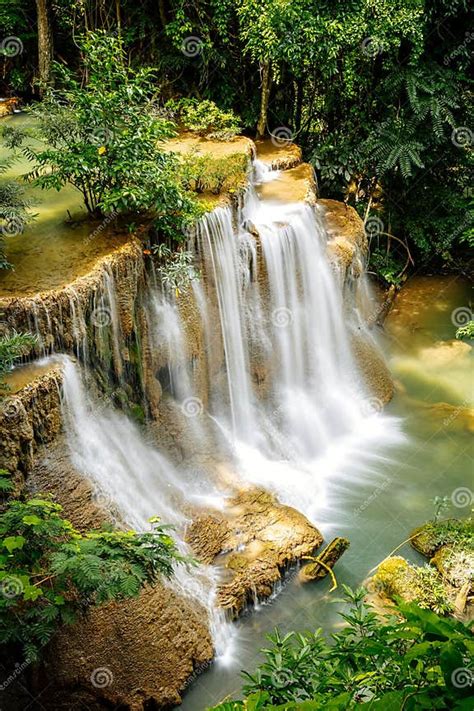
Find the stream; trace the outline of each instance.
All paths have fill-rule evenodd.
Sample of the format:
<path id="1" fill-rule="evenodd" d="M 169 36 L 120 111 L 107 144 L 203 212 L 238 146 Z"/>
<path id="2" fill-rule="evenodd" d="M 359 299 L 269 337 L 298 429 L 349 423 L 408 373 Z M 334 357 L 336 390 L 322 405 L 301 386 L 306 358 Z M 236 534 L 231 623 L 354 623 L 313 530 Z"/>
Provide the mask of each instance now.
<path id="1" fill-rule="evenodd" d="M 358 587 L 371 569 L 408 537 L 412 529 L 433 515 L 432 498 L 447 495 L 452 502 L 450 511 L 454 516 L 467 517 L 471 508 L 457 490 L 466 488 L 473 475 L 472 412 L 468 430 L 462 414 L 465 408 L 474 404 L 472 373 L 473 363 L 472 349 L 455 346 L 456 354 L 441 354 L 440 343 L 451 344 L 456 328 L 452 321 L 453 310 L 468 307 L 472 297 L 471 285 L 459 277 L 413 277 L 404 287 L 385 325 L 385 348 L 397 385 L 397 392 L 384 412 L 398 419 L 405 438 L 402 443 L 390 447 L 389 456 L 381 457 L 371 471 L 351 471 L 351 463 L 347 462 L 347 476 L 341 481 L 325 478 L 325 492 L 329 506 L 321 507 L 316 523 L 328 541 L 337 534 L 350 538 L 351 546 L 334 568 L 338 583 Z M 260 661 L 259 649 L 266 645 L 266 636 L 277 627 L 283 632 L 321 628 L 328 634 L 339 626 L 341 605 L 334 602 L 340 591 L 329 592 L 333 582 L 328 578 L 318 583 L 301 585 L 293 573 L 277 596 L 240 620 L 237 650 L 230 664 L 215 664 L 194 682 L 186 694 L 180 708 L 184 711 L 200 711 L 229 695 L 238 698 L 243 682 L 239 672 L 244 669 L 252 673 Z M 416 563 L 421 564 L 427 561 L 406 544 L 399 554 Z M 439 406 L 440 401 L 453 407 L 449 410 Z M 433 354 L 433 348 L 439 351 L 437 360 Z"/>

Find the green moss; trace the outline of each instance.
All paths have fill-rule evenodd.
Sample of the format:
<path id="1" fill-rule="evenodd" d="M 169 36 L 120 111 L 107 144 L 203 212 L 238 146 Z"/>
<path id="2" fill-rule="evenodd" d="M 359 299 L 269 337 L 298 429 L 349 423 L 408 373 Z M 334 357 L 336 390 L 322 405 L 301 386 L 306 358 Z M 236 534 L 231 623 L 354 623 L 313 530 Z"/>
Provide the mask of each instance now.
<path id="1" fill-rule="evenodd" d="M 430 565 L 420 566 L 411 565 L 404 559 L 400 557 L 392 557 L 383 562 L 379 567 L 374 579 L 375 588 L 381 590 L 389 597 L 393 599 L 399 597 L 406 601 L 413 601 L 423 608 L 429 609 L 439 614 L 448 614 L 454 610 L 449 599 L 441 577 L 436 569 Z"/>
<path id="2" fill-rule="evenodd" d="M 440 521 L 427 523 L 412 532 L 412 544 L 416 550 L 431 558 L 437 550 L 445 545 L 458 550 L 466 548 L 471 551 L 474 547 L 474 527 L 472 519 L 462 520 L 449 519 Z"/>
<path id="3" fill-rule="evenodd" d="M 241 570 L 247 567 L 249 563 L 249 559 L 245 556 L 240 554 L 233 554 L 229 559 L 226 565 L 226 567 L 232 570 L 236 571 Z"/>

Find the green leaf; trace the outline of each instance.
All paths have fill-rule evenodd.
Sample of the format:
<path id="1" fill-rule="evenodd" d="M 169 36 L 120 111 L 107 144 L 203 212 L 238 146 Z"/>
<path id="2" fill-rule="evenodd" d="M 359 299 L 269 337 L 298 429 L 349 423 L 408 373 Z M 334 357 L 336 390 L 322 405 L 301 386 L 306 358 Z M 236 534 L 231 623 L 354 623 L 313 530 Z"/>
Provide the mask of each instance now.
<path id="1" fill-rule="evenodd" d="M 36 526 L 44 522 L 36 515 L 26 515 L 22 517 L 22 522 L 28 525 Z"/>
<path id="2" fill-rule="evenodd" d="M 16 549 L 21 549 L 25 545 L 26 539 L 22 536 L 10 536 L 2 540 L 3 545 L 10 553 Z"/>

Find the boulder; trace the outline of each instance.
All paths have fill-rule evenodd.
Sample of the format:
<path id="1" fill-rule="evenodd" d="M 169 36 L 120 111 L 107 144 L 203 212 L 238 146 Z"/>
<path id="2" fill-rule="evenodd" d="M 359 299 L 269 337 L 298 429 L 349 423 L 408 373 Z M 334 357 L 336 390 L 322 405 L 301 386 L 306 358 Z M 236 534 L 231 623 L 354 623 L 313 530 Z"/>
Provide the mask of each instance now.
<path id="1" fill-rule="evenodd" d="M 80 708 L 101 708 L 118 707 L 138 711 L 147 708 L 162 708 L 180 704 L 182 692 L 198 672 L 212 661 L 214 652 L 205 610 L 196 600 L 179 594 L 171 581 L 156 584 L 143 590 L 137 598 L 111 603 L 92 609 L 74 625 L 62 628 L 53 639 L 46 652 L 42 677 L 48 691 L 41 696 L 42 706 L 49 710 Z M 112 521 L 117 525 L 123 525 L 110 500 L 101 496 L 97 497 L 90 482 L 74 469 L 68 458 L 66 444 L 61 436 L 46 449 L 39 451 L 36 464 L 28 480 L 28 487 L 35 492 L 51 493 L 63 507 L 65 516 L 80 530 L 90 530 Z"/>
<path id="2" fill-rule="evenodd" d="M 241 491 L 229 501 L 227 507 L 222 513 L 200 516 L 194 520 L 187 532 L 187 539 L 196 554 L 203 562 L 220 564 L 224 572 L 224 581 L 218 586 L 217 603 L 236 618 L 250 603 L 270 597 L 276 584 L 281 580 L 285 570 L 299 560 L 310 555 L 321 545 L 323 538 L 319 531 L 300 513 L 291 507 L 279 503 L 272 494 L 256 488 Z"/>

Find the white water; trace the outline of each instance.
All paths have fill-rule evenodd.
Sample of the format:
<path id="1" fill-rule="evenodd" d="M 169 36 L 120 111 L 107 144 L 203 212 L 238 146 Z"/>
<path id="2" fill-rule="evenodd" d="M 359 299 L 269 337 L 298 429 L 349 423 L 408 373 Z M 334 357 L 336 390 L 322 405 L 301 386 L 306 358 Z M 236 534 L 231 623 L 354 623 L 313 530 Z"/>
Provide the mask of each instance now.
<path id="1" fill-rule="evenodd" d="M 266 203 L 259 200 L 254 187 L 250 186 L 240 213 L 241 227 L 233 228 L 230 209 L 221 208 L 202 219 L 198 232 L 198 242 L 205 261 L 211 292 L 214 284 L 218 294 L 220 322 L 225 348 L 227 392 L 213 393 L 214 413 L 224 433 L 242 479 L 275 491 L 283 502 L 293 505 L 317 523 L 322 512 L 328 505 L 325 482 L 354 482 L 374 475 L 383 449 L 401 439 L 397 421 L 382 415 L 363 385 L 351 350 L 350 333 L 355 332 L 369 338 L 360 309 L 368 309 L 365 283 L 355 288 L 352 305 L 342 303 L 342 276 L 331 266 L 326 255 L 327 234 L 319 211 L 305 204 Z M 251 365 L 260 358 L 267 376 L 264 398 L 260 397 L 253 381 Z M 267 171 L 260 163 L 256 170 L 256 179 L 267 181 L 278 178 L 278 171 Z M 261 244 L 261 259 L 257 258 L 257 238 Z M 243 228 L 258 232 L 259 239 Z"/>
<path id="2" fill-rule="evenodd" d="M 327 235 L 319 212 L 305 204 L 262 203 L 251 185 L 235 225 L 231 208 L 219 208 L 204 216 L 197 225 L 196 246 L 203 259 L 204 280 L 193 286 L 207 344 L 207 359 L 212 358 L 213 329 L 219 329 L 225 356 L 225 378 L 210 382 L 208 418 L 188 418 L 192 436 L 204 437 L 203 419 L 218 426 L 206 428 L 211 459 L 224 444 L 236 480 L 251 482 L 276 492 L 281 500 L 296 507 L 317 524 L 337 513 L 337 488 L 351 486 L 375 475 L 385 447 L 401 439 L 396 421 L 366 407 L 369 396 L 361 382 L 351 349 L 350 333 L 364 328 L 359 306 L 365 302 L 365 291 L 355 293 L 352 307 L 342 304 L 341 277 L 330 265 L 326 255 Z M 186 523 L 188 503 L 202 500 L 204 494 L 221 504 L 229 481 L 215 484 L 212 472 L 204 472 L 199 481 L 183 467 L 174 467 L 123 414 L 102 405 L 89 395 L 75 365 L 66 361 L 64 390 L 69 442 L 74 465 L 92 479 L 100 492 L 114 502 L 126 524 L 144 531 L 151 516 L 158 515 L 178 528 L 177 542 L 183 551 L 187 549 L 180 536 Z M 188 362 L 184 327 L 177 308 L 152 286 L 150 296 L 153 328 L 152 343 L 165 351 L 172 396 L 179 407 L 197 394 Z M 203 566 L 192 574 L 177 569 L 176 586 L 200 600 L 207 610 L 217 652 L 228 660 L 232 655 L 230 627 L 213 605 L 218 574 L 214 568 Z M 255 181 L 275 180 L 279 175 L 255 161 Z M 257 387 L 254 370 L 257 362 L 265 374 L 263 386 Z M 210 304 L 217 304 L 218 321 L 211 323 Z M 108 308 L 115 314 L 114 298 L 109 298 Z M 328 494 L 327 481 L 331 481 L 331 499 Z"/>
<path id="3" fill-rule="evenodd" d="M 108 509 L 117 510 L 119 517 L 127 526 L 139 531 L 150 530 L 149 518 L 159 516 L 163 522 L 175 525 L 174 538 L 182 554 L 192 554 L 182 537 L 185 525 L 188 521 L 185 511 L 187 503 L 200 493 L 194 489 L 192 480 L 186 480 L 154 446 L 146 442 L 137 427 L 123 414 L 93 397 L 87 389 L 79 368 L 68 358 L 64 356 L 63 379 L 64 416 L 72 462 L 76 469 L 91 479 L 96 488 L 97 501 Z M 232 655 L 232 631 L 223 613 L 213 604 L 219 573 L 215 568 L 202 565 L 188 569 L 176 565 L 172 585 L 184 594 L 196 598 L 207 611 L 210 628 L 217 654 L 224 661 Z"/>

